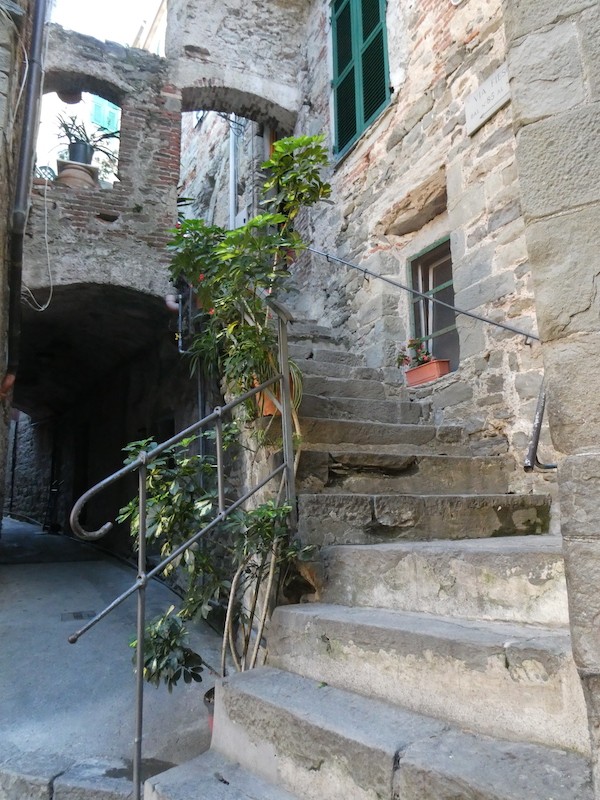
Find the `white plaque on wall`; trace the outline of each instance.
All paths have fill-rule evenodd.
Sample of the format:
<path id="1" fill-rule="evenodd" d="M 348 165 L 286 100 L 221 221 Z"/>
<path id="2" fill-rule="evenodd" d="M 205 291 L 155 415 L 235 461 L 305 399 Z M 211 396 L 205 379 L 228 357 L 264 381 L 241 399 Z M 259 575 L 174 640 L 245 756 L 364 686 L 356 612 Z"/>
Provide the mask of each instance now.
<path id="1" fill-rule="evenodd" d="M 472 135 L 501 108 L 510 101 L 510 91 L 507 64 L 505 63 L 498 68 L 488 79 L 481 84 L 477 90 L 467 97 L 465 104 L 467 134 Z"/>

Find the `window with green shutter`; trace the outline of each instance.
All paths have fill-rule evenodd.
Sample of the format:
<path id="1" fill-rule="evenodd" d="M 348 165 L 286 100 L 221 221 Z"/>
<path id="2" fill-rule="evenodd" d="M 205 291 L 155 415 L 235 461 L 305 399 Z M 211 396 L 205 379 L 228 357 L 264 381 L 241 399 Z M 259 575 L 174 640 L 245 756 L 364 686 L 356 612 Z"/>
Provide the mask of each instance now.
<path id="1" fill-rule="evenodd" d="M 390 99 L 385 21 L 386 0 L 332 0 L 332 28 L 334 55 L 334 74 L 333 85 L 334 97 L 336 154 L 342 155 L 385 107 Z"/>

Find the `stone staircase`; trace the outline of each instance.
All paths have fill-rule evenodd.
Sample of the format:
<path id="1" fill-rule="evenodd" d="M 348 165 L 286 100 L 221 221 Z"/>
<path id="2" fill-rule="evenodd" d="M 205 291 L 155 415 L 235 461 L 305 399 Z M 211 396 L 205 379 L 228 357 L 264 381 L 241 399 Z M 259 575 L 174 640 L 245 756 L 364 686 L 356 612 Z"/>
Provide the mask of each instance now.
<path id="1" fill-rule="evenodd" d="M 420 408 L 382 374 L 360 363 L 329 330 L 307 325 L 297 328 L 293 351 L 306 376 L 302 407 L 303 450 L 298 476 L 301 539 L 321 547 L 315 602 L 278 607 L 269 628 L 267 667 L 226 678 L 217 688 L 213 742 L 209 753 L 146 782 L 145 800 L 221 799 L 285 800 L 591 800 L 585 704 L 570 649 L 566 595 L 560 537 L 548 535 L 550 497 L 512 492 L 515 464 L 505 456 L 473 457 L 459 427 L 437 428 L 420 422 Z"/>

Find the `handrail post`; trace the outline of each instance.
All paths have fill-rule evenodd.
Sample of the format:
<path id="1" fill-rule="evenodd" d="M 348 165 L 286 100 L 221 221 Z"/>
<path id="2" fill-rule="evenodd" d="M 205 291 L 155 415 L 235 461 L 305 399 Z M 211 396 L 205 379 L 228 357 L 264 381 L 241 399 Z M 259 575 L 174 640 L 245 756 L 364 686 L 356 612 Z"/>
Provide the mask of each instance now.
<path id="1" fill-rule="evenodd" d="M 147 583 L 146 566 L 147 502 L 147 477 L 146 452 L 140 454 L 141 464 L 138 471 L 139 485 L 139 526 L 138 549 L 138 578 L 137 601 L 137 634 L 136 657 L 136 714 L 133 765 L 133 800 L 141 800 L 141 778 L 143 727 L 144 659 L 145 619 L 146 584 Z"/>
<path id="2" fill-rule="evenodd" d="M 294 467 L 292 405 L 289 358 L 287 321 L 282 315 L 278 315 L 279 368 L 281 375 L 282 435 L 283 445 L 283 456 L 285 467 L 286 499 L 291 508 L 290 517 L 290 524 L 293 531 L 297 528 L 297 512 Z"/>
<path id="3" fill-rule="evenodd" d="M 215 428 L 216 442 L 215 440 L 216 452 L 217 481 L 219 512 L 221 515 L 225 510 L 225 490 L 224 486 L 225 482 L 224 477 L 225 470 L 224 465 L 223 427 L 222 417 L 218 416 L 215 423 Z"/>
<path id="4" fill-rule="evenodd" d="M 538 397 L 535 414 L 531 439 L 523 467 L 526 472 L 530 472 L 537 468 L 543 470 L 551 470 L 556 469 L 557 464 L 545 464 L 540 462 L 537 455 L 542 423 L 544 415 L 546 400 L 546 393 L 544 381 L 542 381 Z"/>

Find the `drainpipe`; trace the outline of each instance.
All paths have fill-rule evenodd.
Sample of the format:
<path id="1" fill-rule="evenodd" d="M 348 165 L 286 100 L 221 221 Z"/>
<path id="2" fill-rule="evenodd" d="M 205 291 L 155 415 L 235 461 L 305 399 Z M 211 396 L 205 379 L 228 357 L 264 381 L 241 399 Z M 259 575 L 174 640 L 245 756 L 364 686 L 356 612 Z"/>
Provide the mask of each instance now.
<path id="1" fill-rule="evenodd" d="M 237 164 L 236 153 L 237 147 L 236 136 L 234 128 L 236 121 L 236 116 L 232 113 L 229 119 L 229 158 L 230 162 L 229 179 L 229 227 L 232 231 L 236 227 L 237 205 Z"/>
<path id="2" fill-rule="evenodd" d="M 12 213 L 10 238 L 8 331 L 7 336 L 7 365 L 5 375 L 0 386 L 0 398 L 6 397 L 14 384 L 19 362 L 19 348 L 21 328 L 21 295 L 24 237 L 28 214 L 37 121 L 38 104 L 41 92 L 43 72 L 42 64 L 44 29 L 47 13 L 47 0 L 34 0 L 33 9 L 33 18 L 29 56 L 29 68 L 24 100 L 24 111 L 16 180 L 15 196 Z"/>

